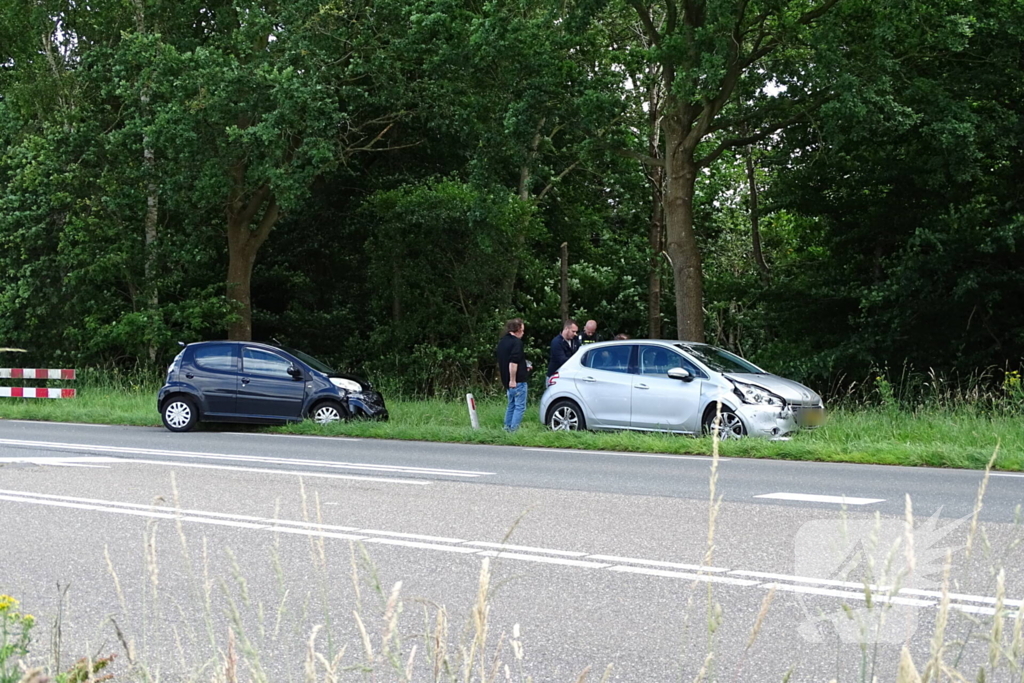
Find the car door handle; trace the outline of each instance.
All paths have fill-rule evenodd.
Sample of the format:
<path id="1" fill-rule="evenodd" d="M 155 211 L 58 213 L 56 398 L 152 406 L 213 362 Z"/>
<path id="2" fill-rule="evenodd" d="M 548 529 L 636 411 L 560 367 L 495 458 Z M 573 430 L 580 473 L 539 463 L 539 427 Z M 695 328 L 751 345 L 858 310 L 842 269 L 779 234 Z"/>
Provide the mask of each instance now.
<path id="1" fill-rule="evenodd" d="M 634 385 L 634 388 L 645 390 L 649 389 L 649 386 L 641 383 L 642 384 L 638 384 Z"/>
<path id="2" fill-rule="evenodd" d="M 591 376 L 586 376 L 588 377 L 583 377 L 581 381 L 591 383 L 596 382 L 595 378 Z"/>
<path id="3" fill-rule="evenodd" d="M 250 381 L 250 379 L 246 378 L 242 378 L 241 381 L 242 384 L 248 384 Z"/>
<path id="4" fill-rule="evenodd" d="M 194 378 L 194 374 L 190 373 L 186 373 L 186 375 L 185 375 L 187 379 L 192 379 Z"/>

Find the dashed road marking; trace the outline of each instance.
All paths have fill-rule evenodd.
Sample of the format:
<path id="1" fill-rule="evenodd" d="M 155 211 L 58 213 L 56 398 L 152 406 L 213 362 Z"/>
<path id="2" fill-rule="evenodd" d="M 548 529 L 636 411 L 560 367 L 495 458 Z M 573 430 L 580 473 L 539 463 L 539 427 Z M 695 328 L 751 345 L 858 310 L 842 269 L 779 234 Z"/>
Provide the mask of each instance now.
<path id="1" fill-rule="evenodd" d="M 843 496 L 823 495 L 783 492 L 777 493 L 764 494 L 753 496 L 756 498 L 793 501 L 806 502 L 815 502 L 846 505 L 866 505 L 875 503 L 884 502 L 885 499 L 864 498 Z"/>

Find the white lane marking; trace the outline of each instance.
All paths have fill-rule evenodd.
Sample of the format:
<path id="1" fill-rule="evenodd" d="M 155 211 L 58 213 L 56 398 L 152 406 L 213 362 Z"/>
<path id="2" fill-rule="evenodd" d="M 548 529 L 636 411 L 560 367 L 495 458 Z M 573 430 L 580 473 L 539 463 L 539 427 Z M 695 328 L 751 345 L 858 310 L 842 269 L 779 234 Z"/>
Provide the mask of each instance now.
<path id="1" fill-rule="evenodd" d="M 124 460 L 114 458 L 99 456 L 76 456 L 68 457 L 55 456 L 51 457 L 4 457 L 0 458 L 0 464 L 7 463 L 24 463 L 42 465 L 75 464 L 96 463 L 113 463 L 124 462 Z"/>
<path id="2" fill-rule="evenodd" d="M 462 539 L 439 537 L 410 533 L 395 532 L 383 530 L 369 529 L 359 529 L 358 532 L 368 535 L 379 535 L 392 536 L 402 538 L 440 542 L 445 543 L 462 544 L 466 542 Z"/>
<path id="3" fill-rule="evenodd" d="M 364 536 L 368 531 L 353 527 L 322 524 L 310 522 L 206 511 L 190 509 L 170 508 L 116 501 L 66 496 L 0 489 L 0 493 L 27 499 L 23 502 L 32 502 L 31 499 L 52 500 L 86 504 L 97 506 L 108 506 L 104 510 L 118 513 L 120 508 L 145 512 L 158 511 L 168 511 L 174 516 L 195 516 L 239 520 L 249 523 L 255 523 L 258 528 L 292 526 L 306 528 L 314 531 L 347 532 L 358 532 Z M 440 541 L 449 540 L 444 538 L 418 535 L 420 539 Z M 383 535 L 392 535 L 396 532 L 373 531 Z M 407 534 L 397 534 L 403 536 Z"/>
<path id="4" fill-rule="evenodd" d="M 56 500 L 48 500 L 16 496 L 5 494 L 0 494 L 0 500 L 5 500 L 11 502 L 29 503 L 39 505 L 105 512 L 159 519 L 175 519 L 175 514 L 149 510 L 117 509 L 96 505 Z M 202 519 L 203 523 L 220 524 L 231 526 L 244 525 L 248 528 L 258 529 L 262 525 L 226 520 Z M 183 520 L 193 520 L 198 518 L 179 516 Z"/>
<path id="5" fill-rule="evenodd" d="M 388 538 L 366 538 L 365 543 L 372 543 L 421 549 L 436 550 L 465 554 L 474 554 L 480 552 L 474 549 L 458 546 L 450 546 L 420 542 Z"/>
<path id="6" fill-rule="evenodd" d="M 333 532 L 329 532 L 317 529 L 310 529 L 294 528 L 278 526 L 260 527 L 260 530 L 265 530 L 272 531 L 276 533 L 286 533 L 290 534 L 330 538 L 346 540 L 361 541 L 367 540 L 365 537 L 357 535 Z"/>
<path id="7" fill-rule="evenodd" d="M 476 478 L 477 477 L 496 474 L 492 472 L 384 465 L 291 458 L 275 458 L 271 457 L 168 450 L 38 441 L 32 441 L 9 439 L 0 439 L 0 445 L 20 446 L 33 448 L 141 455 L 248 462 L 272 464 L 283 464 L 312 466 L 329 468 L 363 470 L 409 474 L 428 474 Z"/>
<path id="8" fill-rule="evenodd" d="M 615 563 L 638 564 L 675 569 L 714 573 L 719 572 L 728 572 L 730 569 L 670 562 L 649 560 L 633 558 L 605 555 L 586 555 L 587 558 Z"/>
<path id="9" fill-rule="evenodd" d="M 743 576 L 748 576 L 754 578 L 781 580 L 799 583 L 807 583 L 828 586 L 847 588 L 860 589 L 864 589 L 864 583 L 834 580 L 808 577 L 751 571 L 735 570 L 729 572 L 730 575 Z M 880 591 L 889 590 L 886 586 L 880 587 L 872 584 L 868 587 L 873 591 Z"/>
<path id="10" fill-rule="evenodd" d="M 655 576 L 746 587 L 754 587 L 830 597 L 867 600 L 863 590 L 849 591 L 786 583 L 761 583 L 757 580 L 737 578 L 735 576 L 774 577 L 784 580 L 846 585 L 862 589 L 862 584 L 788 575 L 734 570 L 729 577 L 716 573 L 730 570 L 710 567 L 695 573 L 634 566 L 612 565 L 591 560 L 615 556 L 584 555 L 585 559 L 577 559 L 492 550 L 478 550 L 457 539 L 320 524 L 308 522 L 173 508 L 159 508 L 138 504 L 8 490 L 0 490 L 0 501 L 103 512 L 141 517 L 317 537 L 329 538 L 456 553 L 605 570 L 623 573 Z M 916 607 L 935 607 L 939 601 L 901 597 L 905 594 L 940 597 L 941 593 L 916 589 L 903 589 L 897 597 L 874 591 L 872 600 Z M 994 615 L 993 608 L 953 603 L 951 607 L 963 612 L 987 615 Z M 950 599 L 995 604 L 995 598 L 951 593 Z M 412 538 L 464 543 L 460 545 L 448 545 L 408 540 Z M 1005 599 L 1003 605 L 1021 607 L 1024 601 Z M 629 558 L 632 562 L 664 565 L 669 563 Z M 535 549 L 542 552 L 570 554 L 569 550 Z M 366 537 L 370 533 L 393 536 L 398 538 Z M 1003 612 L 1004 617 L 1013 618 L 1017 613 Z"/>
<path id="11" fill-rule="evenodd" d="M 478 551 L 481 556 L 491 557 L 499 559 L 514 559 L 541 563 L 562 565 L 575 567 L 599 569 L 608 568 L 609 564 L 557 557 L 552 557 L 500 551 Z"/>
<path id="12" fill-rule="evenodd" d="M 796 501 L 805 502 L 815 502 L 850 505 L 866 505 L 880 502 L 884 502 L 885 499 L 862 498 L 843 496 L 820 495 L 784 492 L 778 492 L 778 493 L 764 494 L 753 496 L 757 498 Z"/>
<path id="13" fill-rule="evenodd" d="M 948 596 L 952 600 L 971 602 L 979 602 L 993 604 L 997 602 L 996 598 L 992 597 L 971 595 L 967 594 L 949 593 Z M 900 589 L 900 594 L 917 595 L 919 596 L 941 598 L 943 594 L 939 591 L 906 588 Z M 1004 604 L 1008 606 L 1019 607 L 1024 606 L 1024 600 L 1004 599 Z"/>
<path id="14" fill-rule="evenodd" d="M 588 554 L 584 552 L 566 551 L 549 549 L 536 547 L 515 545 L 491 542 L 470 541 L 465 544 L 487 548 L 496 548 L 500 550 L 525 551 L 530 552 L 571 557 L 582 557 Z"/>
<path id="15" fill-rule="evenodd" d="M 675 578 L 681 578 L 696 581 L 749 587 L 759 585 L 758 581 L 747 580 L 732 578 L 714 574 L 699 574 L 684 572 L 678 572 L 642 567 L 620 566 L 609 567 L 609 571 Z"/>
<path id="16" fill-rule="evenodd" d="M 338 441 L 361 441 L 364 439 L 352 437 L 341 437 L 308 435 L 286 434 L 279 434 L 252 432 L 232 432 L 231 436 L 238 435 L 268 437 L 299 439 L 316 439 Z"/>
<path id="17" fill-rule="evenodd" d="M 429 486 L 431 481 L 327 473 L 246 467 L 237 466 L 138 459 L 95 457 L 86 456 L 78 458 L 0 458 L 0 463 L 26 463 L 45 466 L 85 467 L 110 469 L 109 465 L 86 464 L 92 462 L 103 462 L 127 464 L 144 464 L 177 467 L 211 469 L 317 478 L 325 478 Z"/>
<path id="18" fill-rule="evenodd" d="M 589 455 L 618 456 L 663 459 L 690 460 L 713 460 L 712 456 L 686 455 L 658 454 L 606 451 L 578 450 L 570 449 L 548 448 L 528 448 L 524 447 L 520 450 L 534 452 L 561 453 Z M 731 458 L 724 458 L 720 457 L 719 460 L 728 460 Z"/>
<path id="19" fill-rule="evenodd" d="M 774 583 L 762 584 L 762 588 L 814 595 L 845 598 L 866 601 L 867 597 L 863 592 L 859 593 L 850 591 L 845 591 L 808 586 Z M 937 602 L 910 598 L 904 598 L 896 596 L 891 597 L 884 594 L 871 593 L 871 600 L 878 602 L 919 607 L 935 606 Z"/>
<path id="20" fill-rule="evenodd" d="M 1024 477 L 1024 474 L 1012 473 L 1005 473 L 989 472 L 990 476 L 1011 477 L 1019 478 Z"/>
<path id="21" fill-rule="evenodd" d="M 116 425 L 89 423 L 69 422 L 44 421 L 38 420 L 28 420 L 8 419 L 0 418 L 0 421 L 12 423 L 44 425 L 58 425 L 81 426 L 106 428 L 121 425 Z"/>
<path id="22" fill-rule="evenodd" d="M 950 604 L 950 609 L 954 609 L 962 612 L 990 616 L 994 616 L 996 612 L 993 608 L 980 607 L 976 606 L 968 605 Z M 1010 612 L 1004 611 L 1002 615 L 1005 618 L 1014 619 L 1018 616 L 1018 612 Z"/>
<path id="23" fill-rule="evenodd" d="M 132 458 L 118 460 L 123 464 L 144 464 L 186 468 L 212 469 L 253 473 L 259 473 L 316 478 L 322 478 L 402 484 L 425 486 L 431 485 L 431 481 L 357 475 L 349 475 L 329 473 L 276 469 L 226 465 L 216 465 L 204 463 L 195 463 L 164 461 Z"/>

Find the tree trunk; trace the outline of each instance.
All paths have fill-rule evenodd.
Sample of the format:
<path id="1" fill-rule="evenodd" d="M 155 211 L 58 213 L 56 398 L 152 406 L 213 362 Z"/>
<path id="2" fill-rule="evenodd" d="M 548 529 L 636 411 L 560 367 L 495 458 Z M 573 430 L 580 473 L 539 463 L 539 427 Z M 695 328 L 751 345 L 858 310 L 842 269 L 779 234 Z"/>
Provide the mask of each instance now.
<path id="1" fill-rule="evenodd" d="M 158 235 L 159 192 L 155 177 L 155 155 L 151 141 L 148 135 L 143 135 L 143 150 L 144 164 L 148 178 L 147 185 L 147 205 L 144 223 L 145 239 L 145 285 L 149 291 L 149 298 L 148 305 L 152 315 L 159 316 L 159 298 L 156 277 L 157 268 L 156 259 L 156 251 Z M 157 346 L 151 339 L 148 350 L 150 363 L 155 363 L 157 356 Z M 142 97 L 142 102 L 144 107 L 148 105 L 149 95 L 147 90 Z"/>
<path id="2" fill-rule="evenodd" d="M 648 267 L 648 336 L 652 339 L 660 339 L 662 335 L 661 314 L 661 254 L 664 249 L 663 244 L 664 238 L 662 186 L 663 173 L 658 167 L 651 170 L 655 180 L 652 186 L 652 212 L 649 231 L 649 246 L 651 254 Z"/>
<path id="3" fill-rule="evenodd" d="M 155 154 L 152 141 L 148 133 L 143 133 L 143 164 L 147 178 L 146 203 L 146 211 L 144 221 L 144 268 L 145 286 L 149 293 L 148 307 L 153 316 L 159 316 L 159 296 L 156 281 L 157 264 L 156 259 L 156 244 L 158 236 L 159 192 L 155 174 Z M 136 30 L 141 34 L 146 33 L 144 5 L 140 0 L 135 0 L 135 8 Z M 151 91 L 149 83 L 144 83 L 140 95 L 140 103 L 143 117 L 148 120 Z M 155 364 L 157 357 L 157 346 L 151 339 L 148 351 L 149 361 Z"/>
<path id="4" fill-rule="evenodd" d="M 758 193 L 752 148 L 747 145 L 745 157 L 749 192 L 749 202 L 751 226 L 753 258 L 759 270 L 762 284 L 766 286 L 770 284 L 770 272 L 763 255 L 759 225 L 759 214 Z"/>
<path id="5" fill-rule="evenodd" d="M 567 243 L 562 243 L 561 248 L 560 288 L 560 310 L 563 327 L 569 317 L 569 301 L 568 278 L 568 248 Z"/>
<path id="6" fill-rule="evenodd" d="M 648 338 L 657 339 L 662 338 L 661 307 L 662 281 L 661 274 L 661 255 L 664 249 L 664 216 L 663 199 L 665 174 L 663 167 L 653 166 L 648 168 L 648 177 L 651 187 L 652 206 L 649 230 L 649 240 L 650 258 L 648 266 Z M 656 66 L 651 73 L 647 93 L 648 133 L 648 156 L 658 159 L 661 155 L 660 141 L 661 127 L 661 103 L 663 90 Z"/>
<path id="7" fill-rule="evenodd" d="M 227 299 L 233 303 L 236 316 L 228 325 L 228 339 L 245 341 L 252 340 L 251 278 L 256 256 L 260 247 L 264 243 L 279 215 L 279 209 L 276 199 L 270 196 L 265 210 L 256 228 L 252 229 L 250 225 L 252 216 L 264 203 L 261 199 L 269 195 L 269 191 L 265 187 L 257 191 L 244 210 L 240 212 L 229 211 L 228 220 L 228 254 Z"/>
<path id="8" fill-rule="evenodd" d="M 402 320 L 402 312 L 401 289 L 402 284 L 401 271 L 401 263 L 397 258 L 392 261 L 392 322 L 396 325 Z"/>
<path id="9" fill-rule="evenodd" d="M 680 127 L 662 124 L 665 135 L 665 189 L 663 202 L 666 237 L 666 249 L 672 266 L 675 295 L 678 339 L 687 341 L 704 342 L 703 280 L 700 254 L 694 229 L 693 201 L 697 170 L 693 149 L 685 145 L 685 140 Z"/>

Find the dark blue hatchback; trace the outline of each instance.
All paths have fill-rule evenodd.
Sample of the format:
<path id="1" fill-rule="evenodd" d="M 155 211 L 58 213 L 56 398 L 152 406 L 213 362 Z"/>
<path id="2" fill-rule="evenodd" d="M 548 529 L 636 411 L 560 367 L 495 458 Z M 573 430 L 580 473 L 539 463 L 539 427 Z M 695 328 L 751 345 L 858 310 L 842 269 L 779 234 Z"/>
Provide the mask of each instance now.
<path id="1" fill-rule="evenodd" d="M 158 393 L 157 403 L 165 428 L 178 432 L 191 430 L 200 422 L 278 423 L 311 419 L 322 424 L 355 416 L 386 420 L 389 416 L 382 396 L 363 380 L 352 376 L 339 374 L 316 359 L 299 351 L 254 342 L 210 341 L 186 345 L 169 366 L 165 384 Z"/>

